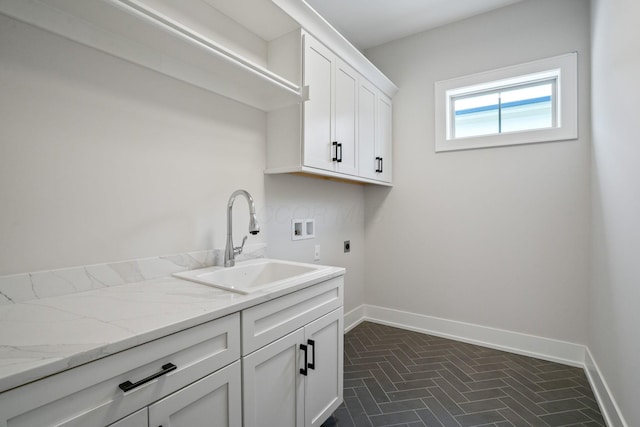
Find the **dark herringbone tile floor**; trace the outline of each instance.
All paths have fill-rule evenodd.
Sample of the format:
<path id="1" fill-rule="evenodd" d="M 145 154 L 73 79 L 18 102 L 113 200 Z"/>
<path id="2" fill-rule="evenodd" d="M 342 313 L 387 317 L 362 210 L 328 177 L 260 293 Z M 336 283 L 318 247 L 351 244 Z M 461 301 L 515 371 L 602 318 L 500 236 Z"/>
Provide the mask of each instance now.
<path id="1" fill-rule="evenodd" d="M 456 427 L 481 426 L 606 426 L 582 369 L 391 327 L 366 322 L 359 325 L 345 335 L 344 403 L 322 427 L 396 426 L 401 427 L 435 426 Z"/>

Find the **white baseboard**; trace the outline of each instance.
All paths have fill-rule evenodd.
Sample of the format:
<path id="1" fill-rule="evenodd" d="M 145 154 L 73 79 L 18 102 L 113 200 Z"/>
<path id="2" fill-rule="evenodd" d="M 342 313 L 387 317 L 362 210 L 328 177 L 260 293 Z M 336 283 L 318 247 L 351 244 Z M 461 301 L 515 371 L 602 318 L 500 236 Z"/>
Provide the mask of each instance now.
<path id="1" fill-rule="evenodd" d="M 392 309 L 369 305 L 363 306 L 365 320 L 451 339 L 541 359 L 573 366 L 584 367 L 584 361 L 585 347 L 582 345 L 530 335 L 429 316 Z"/>
<path id="2" fill-rule="evenodd" d="M 585 371 L 600 407 L 601 412 L 608 426 L 614 426 L 627 427 L 628 425 L 624 419 L 620 410 L 608 386 L 589 349 L 587 347 L 585 355 Z"/>
<path id="3" fill-rule="evenodd" d="M 361 305 L 344 314 L 344 325 L 345 333 L 349 331 L 359 324 L 365 321 L 364 312 L 365 305 Z"/>

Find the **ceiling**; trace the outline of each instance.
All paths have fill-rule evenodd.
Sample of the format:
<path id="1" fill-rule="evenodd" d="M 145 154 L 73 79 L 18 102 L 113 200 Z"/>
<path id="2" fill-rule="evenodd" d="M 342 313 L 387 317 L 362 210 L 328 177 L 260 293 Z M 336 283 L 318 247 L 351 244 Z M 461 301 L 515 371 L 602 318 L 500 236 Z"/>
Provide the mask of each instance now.
<path id="1" fill-rule="evenodd" d="M 355 46 L 362 50 L 433 28 L 518 2 L 523 0 L 305 0 L 309 4 Z"/>

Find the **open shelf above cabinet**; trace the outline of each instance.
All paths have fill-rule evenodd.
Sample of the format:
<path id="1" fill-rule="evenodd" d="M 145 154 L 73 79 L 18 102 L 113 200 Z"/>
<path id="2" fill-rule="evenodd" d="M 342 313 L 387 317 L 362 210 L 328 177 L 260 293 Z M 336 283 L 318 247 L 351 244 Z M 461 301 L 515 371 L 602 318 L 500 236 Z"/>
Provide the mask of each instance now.
<path id="1" fill-rule="evenodd" d="M 0 13 L 118 57 L 204 89 L 265 111 L 270 111 L 302 102 L 300 86 L 287 80 L 258 63 L 210 38 L 176 18 L 163 13 L 138 0 L 0 0 Z"/>

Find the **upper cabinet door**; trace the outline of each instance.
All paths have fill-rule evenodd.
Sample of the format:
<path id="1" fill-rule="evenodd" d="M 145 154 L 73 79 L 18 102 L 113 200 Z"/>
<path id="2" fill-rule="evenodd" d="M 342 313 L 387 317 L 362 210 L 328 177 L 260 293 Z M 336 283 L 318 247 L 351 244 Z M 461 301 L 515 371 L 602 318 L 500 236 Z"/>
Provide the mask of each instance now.
<path id="1" fill-rule="evenodd" d="M 326 47 L 306 34 L 304 40 L 304 62 L 303 73 L 304 84 L 309 90 L 309 100 L 304 103 L 304 117 L 303 124 L 304 130 L 303 165 L 346 174 L 356 175 L 358 171 L 357 142 L 357 104 L 358 74 L 350 67 L 339 59 Z"/>
<path id="2" fill-rule="evenodd" d="M 331 170 L 334 168 L 335 147 L 333 141 L 332 117 L 333 113 L 333 78 L 335 57 L 326 47 L 309 36 L 305 35 L 304 44 L 303 84 L 309 88 L 309 99 L 303 105 L 304 112 L 303 129 L 304 140 L 303 149 L 303 163 L 308 166 Z"/>
<path id="3" fill-rule="evenodd" d="M 377 174 L 379 179 L 386 182 L 392 182 L 392 101 L 380 92 L 378 99 L 378 111 L 377 115 L 378 121 L 378 135 L 376 139 L 376 149 L 379 160 L 379 168 Z"/>
<path id="4" fill-rule="evenodd" d="M 334 163 L 336 171 L 357 176 L 358 170 L 358 161 L 356 148 L 357 142 L 357 106 L 358 74 L 350 67 L 340 60 L 336 58 L 335 65 L 335 115 L 334 119 L 335 139 L 335 146 L 334 148 L 337 152 L 337 159 Z"/>
<path id="5" fill-rule="evenodd" d="M 359 83 L 358 103 L 359 101 L 358 116 L 358 140 L 359 162 L 359 175 L 366 178 L 374 179 L 378 179 L 376 171 L 379 167 L 379 155 L 376 151 L 376 140 L 377 132 L 376 127 L 377 123 L 376 116 L 377 92 L 376 88 L 367 81 L 363 79 Z"/>
<path id="6" fill-rule="evenodd" d="M 358 104 L 358 140 L 359 162 L 359 176 L 390 183 L 392 179 L 392 104 L 390 99 L 364 78 L 359 81 Z"/>

